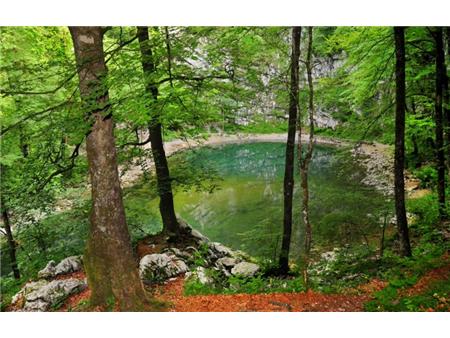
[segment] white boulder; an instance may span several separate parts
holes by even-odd
[[[232,274],[237,276],[246,277],[251,277],[255,275],[260,269],[260,266],[256,264],[248,262],[240,262],[233,267],[231,271]]]

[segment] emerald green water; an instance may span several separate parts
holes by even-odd
[[[283,214],[283,184],[285,149],[285,143],[243,143],[211,147],[205,147],[182,153],[189,166],[215,169],[223,180],[217,182],[218,188],[211,192],[191,190],[187,191],[176,191],[175,196],[175,207],[178,214],[190,224],[211,239],[260,257],[273,258],[277,256],[282,232]],[[360,242],[379,231],[375,216],[384,206],[384,198],[373,189],[360,184],[363,173],[346,150],[316,145],[310,169],[310,206],[313,229],[313,246],[324,248]],[[296,180],[294,192],[294,226],[292,238],[292,255],[298,257],[303,239],[303,226],[299,212],[301,200],[299,175],[296,167]],[[157,201],[153,201],[152,208],[157,209]]]

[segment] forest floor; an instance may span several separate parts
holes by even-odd
[[[188,296],[184,295],[184,276],[180,276],[164,284],[157,286],[154,290],[155,298],[168,304],[167,311],[176,312],[295,312],[353,312],[364,311],[364,304],[374,298],[374,293],[386,287],[388,283],[377,278],[367,283],[338,294],[323,293],[310,290],[306,292],[290,293],[244,294],[225,295],[221,294]],[[436,281],[444,281],[450,279],[450,263],[441,267],[431,270],[424,275],[411,287],[402,290],[401,295],[409,296],[418,295],[428,290],[429,286]],[[80,307],[80,304],[87,304],[90,294],[90,290],[86,288],[83,292],[70,296],[58,311],[85,311],[87,307]],[[84,278],[84,273],[79,272],[65,277]],[[434,311],[435,309],[423,308],[422,311]]]

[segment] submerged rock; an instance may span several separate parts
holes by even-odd
[[[56,280],[49,282],[45,280],[41,280],[36,282],[27,283],[18,294],[15,295],[12,301],[12,305],[16,306],[24,311],[48,311],[50,308],[59,304],[69,296],[75,293],[77,293],[85,289],[87,285],[86,282],[78,279],[70,278],[71,279],[60,280]]]
[[[251,277],[255,275],[260,269],[260,266],[256,264],[248,262],[240,262],[233,267],[231,271],[232,274],[238,276],[247,277]]]
[[[174,255],[164,253],[160,254],[152,254],[144,256],[141,260],[139,266],[140,277],[146,281],[156,282],[160,282],[165,280],[176,276],[189,271],[189,269],[185,262],[180,258]]]

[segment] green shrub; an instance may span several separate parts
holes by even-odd
[[[436,168],[430,165],[425,165],[413,171],[414,176],[416,176],[421,182],[420,184],[421,188],[432,188],[436,185],[437,179],[437,172]]]

